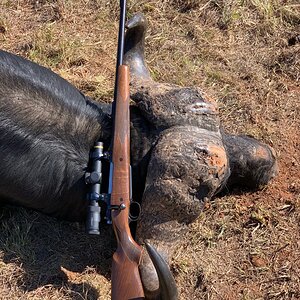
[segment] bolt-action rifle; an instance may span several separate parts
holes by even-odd
[[[129,224],[131,218],[129,209],[133,202],[132,197],[130,155],[130,119],[129,108],[130,92],[129,85],[130,81],[129,76],[129,67],[123,64],[126,10],[126,0],[120,0],[120,7],[121,9],[120,20],[116,75],[114,99],[112,106],[113,128],[113,135],[111,149],[107,154],[103,152],[103,142],[96,142],[90,156],[90,172],[86,173],[86,182],[89,186],[89,192],[87,196],[89,202],[86,228],[89,234],[100,234],[99,229],[100,217],[101,209],[99,205],[99,201],[104,201],[106,205],[106,222],[113,225],[114,230],[117,241],[117,249],[113,256],[111,281],[112,283],[112,300],[144,299],[144,292],[138,268],[142,257],[142,247],[137,244],[132,237]],[[153,247],[146,243],[147,251],[157,271],[160,283],[161,300],[173,300],[177,299],[177,291],[174,279],[166,263]],[[110,168],[108,194],[101,194],[102,162],[104,158],[110,160]]]
[[[117,249],[113,256],[112,269],[112,299],[144,299],[144,292],[138,268],[142,255],[142,249],[134,240],[131,234],[129,226],[129,209],[131,200],[131,177],[130,154],[130,121],[129,108],[130,92],[129,85],[130,81],[129,76],[129,67],[122,64],[123,63],[126,5],[126,1],[121,1],[121,11],[118,48],[115,95],[115,100],[113,105],[114,123],[114,130],[112,154],[110,169],[110,174],[112,174],[112,179],[110,182],[109,192],[111,193],[111,207],[116,207],[111,212],[112,222],[118,244]]]

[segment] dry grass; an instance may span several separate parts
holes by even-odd
[[[152,76],[159,81],[199,86],[219,100],[224,128],[232,132],[250,134],[271,144],[277,152],[280,170],[279,175],[271,185],[261,191],[243,193],[237,190],[228,195],[222,195],[208,205],[196,222],[190,225],[190,231],[186,241],[178,250],[173,260],[172,267],[181,292],[181,299],[300,299],[300,244],[299,240],[300,222],[300,141],[299,137],[300,91],[300,8],[298,0],[160,0],[130,0],[129,5],[129,15],[140,10],[148,17],[150,29],[147,38],[147,59]],[[82,226],[57,221],[34,212],[21,209],[3,208],[1,219],[0,252],[0,299],[109,299],[110,282],[111,232],[106,227],[102,236],[96,240],[83,234]],[[85,0],[68,1],[52,0],[31,1],[22,0],[16,1],[2,0],[0,6],[0,33],[1,47],[49,67],[70,81],[90,96],[100,101],[110,101],[113,90],[118,11],[117,1]]]

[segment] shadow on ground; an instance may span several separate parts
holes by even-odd
[[[99,299],[99,294],[96,288],[90,284],[89,273],[95,280],[95,274],[100,274],[109,280],[110,274],[111,258],[113,253],[112,236],[112,230],[104,225],[101,236],[89,236],[84,233],[84,224],[63,222],[41,214],[37,212],[17,207],[8,206],[0,207],[0,226],[1,230],[0,241],[0,249],[1,261],[6,265],[19,266],[21,270],[18,275],[16,284],[25,294],[45,286],[50,286],[58,290],[66,290],[69,296],[68,299]],[[4,275],[2,270],[1,277],[8,281],[15,281],[13,273]]]

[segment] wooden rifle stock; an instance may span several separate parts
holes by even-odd
[[[130,167],[130,127],[129,104],[130,93],[129,88],[129,68],[121,64],[118,68],[116,99],[114,117],[114,132],[112,156],[112,166],[111,170],[113,173],[112,179],[111,202],[111,207],[119,207],[121,208],[112,210],[112,221],[118,245],[117,249],[113,256],[112,269],[112,300],[144,299],[144,294],[138,267],[140,263],[142,254],[142,249],[134,240],[131,234],[129,226],[130,189],[131,182]]]

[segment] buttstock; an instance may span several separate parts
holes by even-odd
[[[113,255],[112,268],[112,276],[111,280],[112,284],[112,300],[133,300],[144,299],[144,293],[138,267],[140,258],[138,257],[131,257],[133,252],[127,252],[131,255],[129,257],[126,252],[120,245],[117,250]],[[134,249],[139,251],[141,256],[141,251],[140,246],[136,245],[138,248]]]

